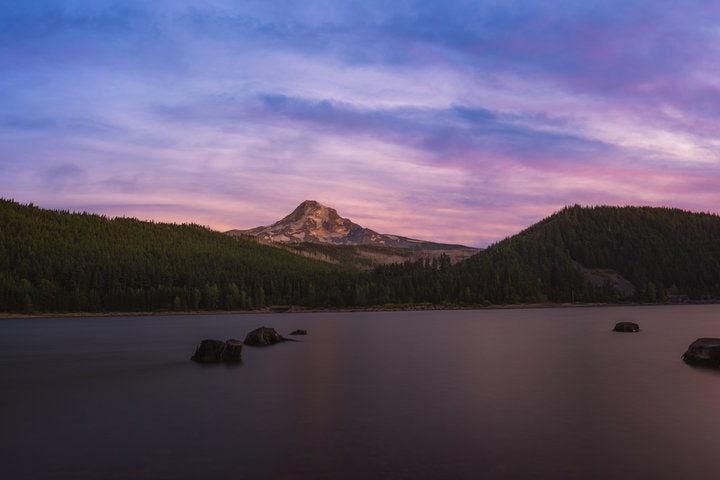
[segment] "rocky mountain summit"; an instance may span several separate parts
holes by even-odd
[[[463,246],[436,243],[394,235],[382,234],[361,226],[346,218],[340,217],[335,209],[327,207],[313,200],[305,200],[291,214],[269,226],[262,226],[247,230],[232,230],[225,233],[232,235],[249,236],[255,237],[264,242],[289,243],[310,243],[344,245],[369,245],[430,250],[443,250],[467,248]]]

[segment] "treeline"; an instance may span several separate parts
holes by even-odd
[[[563,302],[663,301],[677,294],[698,300],[720,298],[720,216],[663,208],[611,207],[568,207],[524,231],[495,244],[471,258],[454,264],[446,257],[379,266],[369,271],[331,264],[191,224],[178,225],[48,210],[0,199],[0,312],[71,312],[205,310],[252,310],[278,304],[328,308],[420,303],[470,305]],[[620,275],[634,286],[632,293],[622,291],[612,279]],[[587,272],[593,272],[596,281],[589,281]]]
[[[708,213],[691,213],[679,209],[642,207],[594,207],[582,208],[576,205],[534,227],[533,231],[549,230],[544,236],[563,243],[572,258],[588,268],[616,270],[637,287],[639,298],[650,300],[676,294],[687,294],[691,299],[720,298],[720,216]]]
[[[98,215],[47,210],[0,199],[0,311],[19,312],[80,312],[179,310],[254,309],[276,304],[326,305],[342,304],[346,294],[341,288],[351,283],[354,272],[250,241],[234,238],[193,224],[177,225],[141,221],[131,218],[110,219]]]

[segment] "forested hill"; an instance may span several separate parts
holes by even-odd
[[[588,268],[617,270],[642,291],[650,281],[660,290],[671,289],[675,293],[684,293],[694,297],[720,294],[720,216],[707,213],[691,213],[677,209],[642,207],[605,207],[583,208],[576,206],[564,210],[528,230],[525,235],[542,235],[553,242],[564,245],[573,259]]]
[[[720,299],[720,217],[710,214],[692,213],[675,209],[642,207],[574,207],[566,208],[514,236],[497,243],[466,260],[453,265],[448,262],[407,262],[401,265],[386,265],[375,268],[371,283],[357,285],[363,295],[356,297],[373,302],[392,301],[402,303],[426,302],[469,305],[510,304],[553,302],[653,302]]]
[[[283,250],[232,237],[195,225],[180,225],[146,222],[131,218],[110,219],[93,214],[46,210],[0,199],[0,311],[30,312],[191,310],[202,309],[253,309],[275,304],[301,304],[332,303],[341,293],[338,285],[346,285],[353,274],[326,263],[299,256]]]
[[[567,301],[608,301],[630,298],[641,301],[663,300],[674,295],[688,295],[691,299],[720,298],[720,217],[712,214],[687,212],[678,209],[643,207],[586,207],[574,206],[566,208],[512,237],[493,245],[480,255],[474,256],[460,267],[465,278],[472,279],[468,285],[477,297],[469,299],[487,298],[499,303],[536,300]]]
[[[368,307],[391,304],[480,305],[549,302],[653,302],[684,298],[696,300],[720,298],[720,216],[663,208],[635,207],[568,207],[512,237],[506,239],[455,265],[445,256],[377,267],[371,271],[362,271],[305,258],[285,250],[226,235],[195,225],[162,224],[127,218],[110,219],[96,215],[45,210],[0,199],[0,312],[73,312],[255,309],[284,304],[312,307]]]

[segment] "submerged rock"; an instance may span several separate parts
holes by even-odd
[[[277,333],[275,329],[263,326],[248,333],[244,341],[245,345],[258,346],[264,346],[286,341],[288,340]]]
[[[217,340],[205,339],[199,345],[191,359],[199,363],[235,362],[241,361],[243,343],[234,339],[230,339],[225,342]]]
[[[222,355],[222,360],[226,362],[236,362],[241,361],[242,351],[244,345],[241,341],[233,339],[228,339],[225,343],[225,349]]]
[[[225,348],[225,342],[217,340],[206,339],[201,341],[194,354],[191,358],[193,360],[200,363],[210,363],[222,361],[222,353]]]
[[[618,332],[639,332],[639,326],[637,323],[629,322],[618,322],[613,329],[613,331]]]
[[[683,355],[683,360],[690,365],[709,366],[720,366],[720,338],[701,338],[696,340],[689,346],[687,351]]]
[[[298,329],[290,333],[290,335],[307,335],[307,330],[302,329]]]

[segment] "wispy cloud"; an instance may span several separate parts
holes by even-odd
[[[213,97],[196,104],[157,108],[160,114],[179,123],[214,125],[223,130],[239,130],[245,124],[281,125],[305,132],[308,136],[337,135],[373,138],[418,150],[417,162],[430,157],[434,163],[456,165],[471,165],[503,157],[512,158],[517,162],[534,164],[590,161],[608,156],[614,146],[597,140],[570,133],[564,133],[527,126],[529,120],[536,124],[535,114],[528,119],[516,113],[506,114],[485,109],[453,105],[440,109],[408,106],[392,108],[371,108],[327,100],[315,100],[276,94],[261,94],[254,98],[237,100],[233,98]]]
[[[314,198],[381,232],[481,245],[511,234],[567,204],[647,204],[716,211],[720,202],[720,29],[720,5],[698,0],[678,4],[670,0],[593,2],[555,1],[338,2],[319,0],[300,2],[160,0],[156,2],[79,1],[68,3],[50,1],[8,2],[0,5],[0,186],[1,195],[58,208],[101,209],[101,213],[207,224],[219,229],[254,226],[278,219],[305,198]]]

